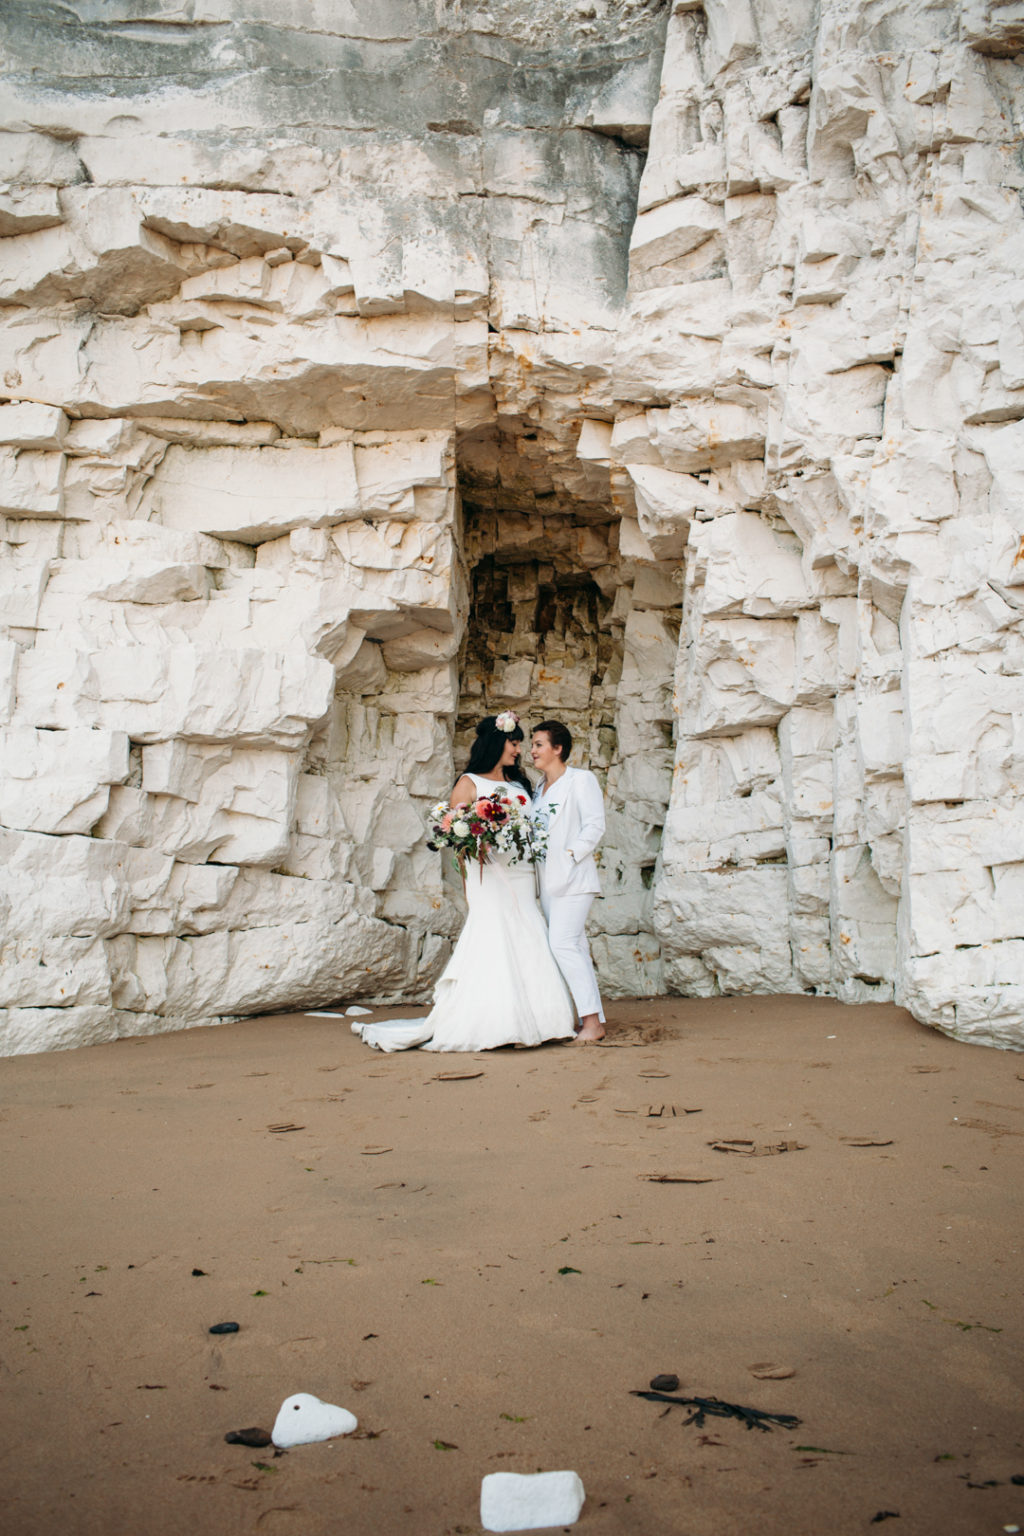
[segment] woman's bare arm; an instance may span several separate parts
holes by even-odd
[[[476,788],[472,779],[463,774],[458,780],[452,792],[450,803],[452,807],[467,805],[477,798]]]

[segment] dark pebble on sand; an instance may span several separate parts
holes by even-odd
[[[680,1378],[674,1374],[661,1374],[654,1377],[650,1382],[650,1390],[662,1392],[674,1392],[680,1387]]]
[[[225,1321],[211,1326],[208,1331],[210,1334],[219,1335],[238,1333],[240,1326],[237,1322],[229,1321]]]
[[[257,1427],[250,1427],[241,1430],[229,1432],[224,1436],[226,1443],[233,1444],[238,1444],[253,1448],[264,1448],[272,1444],[271,1434],[263,1428]]]

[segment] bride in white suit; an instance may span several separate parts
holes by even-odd
[[[546,919],[552,953],[570,990],[580,1022],[576,1038],[581,1043],[603,1039],[605,1018],[585,930],[591,905],[601,889],[594,853],[605,832],[604,802],[599,782],[591,771],[567,766],[573,738],[565,724],[550,719],[533,728],[531,754],[534,765],[545,776],[533,794],[533,814],[548,830],[547,859],[539,866],[541,905]]]

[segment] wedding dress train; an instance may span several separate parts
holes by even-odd
[[[451,958],[436,985],[432,1010],[426,1018],[393,1020],[374,1023],[353,1022],[352,1028],[367,1044],[388,1052],[419,1046],[430,1051],[478,1051],[512,1044],[537,1045],[548,1039],[573,1038],[575,1013],[569,992],[550,950],[546,925],[536,897],[534,868],[528,864],[510,865],[504,856],[491,854],[484,866],[469,866],[466,878],[467,918]],[[495,782],[472,775],[480,793],[494,793]]]

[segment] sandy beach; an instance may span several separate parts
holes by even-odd
[[[998,1532],[1024,1524],[1021,1238],[1024,1161],[1024,1056],[953,1043],[891,1007],[848,1008],[815,998],[777,997],[612,1004],[607,1043],[461,1056],[372,1054],[342,1021],[295,1015],[1,1062],[3,1163],[2,1482],[7,1529],[22,1536],[173,1536],[478,1533],[480,1478],[493,1470],[577,1469],[588,1493],[578,1531],[656,1536],[849,1536],[884,1524],[897,1536]],[[272,1424],[283,1398],[302,1390],[352,1409],[361,1423],[356,1436],[276,1454],[225,1443],[226,1431]],[[692,1409],[631,1396],[661,1372],[679,1376],[679,1393],[798,1418],[798,1427],[749,1428],[734,1416],[687,1424]],[[211,1337],[210,1325],[237,1320],[238,1334]]]

